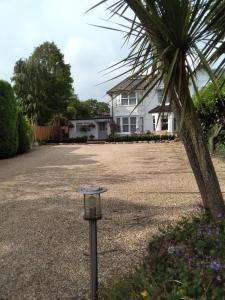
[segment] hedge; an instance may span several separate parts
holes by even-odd
[[[0,80],[0,158],[8,158],[13,156],[17,153],[18,143],[17,114],[17,106],[12,87],[7,81]]]
[[[87,141],[87,137],[85,136],[81,137],[73,138],[57,138],[44,141],[44,143],[56,144],[61,143],[86,143]]]
[[[175,139],[175,136],[173,135],[133,135],[119,136],[117,135],[113,136],[111,135],[107,137],[106,142],[127,142],[144,141],[152,141],[156,142],[165,141],[170,141]]]

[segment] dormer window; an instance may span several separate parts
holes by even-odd
[[[128,94],[130,93],[124,92],[122,93],[121,94],[121,105],[131,105],[135,106],[137,103],[137,93],[135,92]]]

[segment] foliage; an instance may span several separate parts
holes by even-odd
[[[98,100],[94,99],[87,99],[89,100],[81,101],[78,103],[77,104],[77,118],[89,118],[107,115],[109,114],[109,107],[107,103],[103,102],[98,102]]]
[[[73,93],[72,80],[70,72],[70,65],[65,64],[63,55],[54,43],[46,42],[35,48],[33,54],[27,59],[21,59],[16,62],[12,79],[14,83],[14,89],[18,99],[18,101],[24,111],[33,123],[44,124],[49,122],[55,115],[60,114],[64,115],[68,112],[67,108],[69,104],[69,100]]]
[[[33,134],[31,125],[27,117],[23,115],[22,111],[20,110],[18,113],[18,146],[17,153],[20,154],[27,152],[31,149]]]
[[[0,158],[8,158],[13,156],[17,153],[18,143],[17,120],[17,106],[13,91],[9,83],[5,81],[1,80],[0,83]]]
[[[170,141],[175,139],[175,136],[171,135],[151,135],[148,134],[144,135],[110,135],[106,138],[106,142],[128,142],[147,141],[152,141],[157,142],[166,141]]]
[[[115,278],[113,286],[101,288],[101,299],[107,300],[136,300],[140,299],[153,300],[192,300],[196,299],[213,300],[225,299],[225,220],[214,222],[207,213],[194,218],[192,221],[184,219],[174,226],[169,226],[161,230],[161,234],[153,238],[149,245],[148,254],[143,264],[134,271],[124,278]]]
[[[53,144],[64,143],[86,143],[87,141],[87,137],[85,136],[81,136],[83,137],[71,138],[57,138],[44,141],[42,142],[47,143]]]
[[[215,124],[220,124],[225,125],[225,87],[224,82],[225,78],[223,75],[217,82],[217,83],[220,88],[220,92],[218,95],[218,92],[214,84],[210,83],[199,91],[199,96],[195,95],[193,98],[194,103],[197,110],[201,119],[201,122],[205,132],[207,133]]]

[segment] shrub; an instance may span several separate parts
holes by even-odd
[[[20,154],[27,152],[31,149],[32,140],[33,134],[32,130],[31,125],[27,117],[25,117],[21,111],[19,111],[18,116],[18,133],[19,143],[17,153]]]
[[[184,219],[176,225],[165,228],[160,235],[154,237],[150,243],[148,251],[149,253],[142,265],[124,278],[115,278],[114,284],[102,288],[100,299],[109,300],[127,300],[133,299],[160,300],[203,299],[207,300],[216,299],[225,299],[225,220],[213,221],[206,213],[195,218],[191,221]]]
[[[1,80],[0,83],[0,158],[8,158],[14,156],[17,152],[18,145],[17,114],[17,106],[13,91],[11,86],[8,82]]]
[[[53,144],[56,143],[86,143],[87,141],[87,137],[85,136],[81,136],[83,137],[71,138],[57,138],[44,141],[42,142],[47,143]]]
[[[174,140],[175,136],[171,135],[151,135],[148,134],[144,135],[125,135],[127,136],[118,135],[112,136],[114,135],[109,135],[106,140],[106,142],[127,142],[144,141],[155,141],[153,142],[167,141]]]

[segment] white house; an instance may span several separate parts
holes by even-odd
[[[171,110],[169,103],[166,103],[163,113],[162,114],[161,103],[163,91],[163,86],[157,86],[148,94],[140,105],[135,108],[138,102],[146,91],[145,88],[147,82],[143,81],[145,77],[141,76],[136,79],[129,77],[118,84],[108,91],[107,93],[111,98],[111,109],[110,111],[112,118],[117,125],[118,130],[117,134],[122,135],[129,135],[135,133],[145,133],[149,132],[154,133],[160,133],[175,134],[177,131],[177,123],[174,114]],[[208,80],[207,74],[203,71],[199,69],[197,76],[197,86],[200,88],[206,84]],[[133,88],[137,84],[139,80],[140,84],[134,92],[130,93]],[[195,93],[192,85],[190,85],[191,94]],[[159,117],[161,111],[161,116]]]
[[[115,86],[107,92],[111,99],[110,116],[106,116],[84,119],[71,120],[72,128],[69,129],[69,138],[84,136],[86,136],[90,139],[103,140],[111,133],[112,122],[117,125],[117,134],[124,135],[147,133],[149,132],[159,134],[175,134],[177,131],[177,123],[174,114],[171,110],[169,103],[166,103],[163,113],[162,114],[161,103],[163,90],[163,86],[157,86],[146,96],[142,103],[135,108],[137,104],[146,91],[147,77],[140,76],[136,79],[129,77]],[[197,73],[197,85],[199,89],[207,83],[209,77],[201,68]],[[131,91],[140,81],[140,84],[135,91],[131,93]],[[194,89],[193,87],[190,83],[190,91],[193,95]]]

